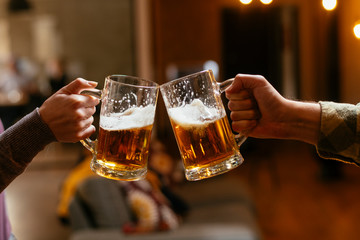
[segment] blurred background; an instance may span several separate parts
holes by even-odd
[[[360,18],[360,1],[353,0],[180,0],[0,0],[0,116],[6,128],[39,105],[57,89],[77,77],[81,77],[98,82],[101,89],[105,76],[112,74],[125,74],[139,76],[161,84],[180,76],[209,68],[213,69],[218,81],[233,77],[238,73],[262,74],[283,94],[289,98],[311,101],[325,100],[352,103],[359,103],[360,77],[360,37],[356,31]],[[246,163],[228,174],[246,185],[256,206],[257,220],[264,239],[359,239],[360,205],[356,202],[359,197],[360,172],[358,167],[318,158],[314,147],[303,143],[289,141],[249,139],[241,149]],[[63,144],[53,143],[36,157],[24,174],[15,180],[7,189],[7,198],[9,213],[15,234],[20,240],[67,239],[72,235],[71,227],[58,220],[57,211],[62,185],[71,170],[83,159],[86,152],[80,144]],[[157,112],[154,137],[165,143],[174,159],[179,159],[177,148],[166,112],[160,96]]]

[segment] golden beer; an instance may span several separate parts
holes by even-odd
[[[233,155],[238,151],[237,146],[232,135],[228,121],[226,116],[222,118],[202,125],[184,126],[174,121],[172,121],[174,131],[184,164],[186,168],[199,168],[208,167],[216,164]]]
[[[141,179],[146,175],[147,169],[147,164],[149,152],[149,145],[153,124],[154,106],[148,106],[143,108],[132,108],[122,113],[115,113],[105,116],[101,116],[99,132],[96,147],[95,159],[92,164],[92,169],[98,174],[105,177],[114,179],[131,181]]]
[[[138,128],[119,130],[111,130],[100,127],[97,146],[97,162],[115,171],[135,171],[143,169],[147,167],[148,152],[149,146],[149,140],[151,136],[152,125]]]
[[[239,151],[225,113],[216,118],[217,111],[212,109],[199,110],[197,106],[188,105],[188,109],[179,108],[170,110],[170,119],[184,165],[188,180],[192,180],[192,175],[194,175],[194,180],[205,178],[228,171],[226,164],[234,166],[240,164],[238,160],[242,158]],[[226,163],[227,159],[231,162]],[[204,117],[204,113],[208,115]]]

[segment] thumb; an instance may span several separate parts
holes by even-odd
[[[98,83],[94,81],[89,81],[82,78],[78,78],[73,81],[59,90],[58,93],[69,94],[80,94],[82,90],[83,90],[96,87]]]
[[[237,74],[232,84],[226,89],[226,93],[236,93],[242,90],[249,89],[253,89],[255,88],[266,84],[266,81],[264,77],[259,75],[239,74]]]

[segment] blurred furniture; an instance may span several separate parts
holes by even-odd
[[[227,174],[196,182],[186,182],[176,187],[173,191],[183,198],[190,206],[190,211],[178,228],[174,230],[169,231],[134,234],[124,234],[122,231],[123,224],[130,221],[130,214],[126,202],[119,189],[119,185],[114,181],[101,178],[91,178],[85,181],[79,188],[80,191],[85,191],[88,196],[102,192],[102,198],[90,197],[85,200],[78,196],[74,198],[70,206],[70,220],[73,231],[70,240],[97,240],[101,239],[112,240],[126,239],[131,240],[191,239],[196,240],[204,239],[235,240],[261,240],[261,233],[256,222],[256,212],[253,203],[241,181],[237,179],[230,178]]]

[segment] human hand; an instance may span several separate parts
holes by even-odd
[[[86,95],[81,95],[80,92],[86,89],[96,88],[98,82],[88,81],[81,78],[77,78],[48,98],[39,109],[39,113],[41,118],[49,127],[59,142],[75,142],[91,136],[96,130],[92,124],[94,119],[93,116],[96,110],[95,106],[99,103],[99,99]]]
[[[287,113],[286,110],[286,104],[287,100],[280,95],[276,90],[264,77],[257,75],[238,74],[230,87],[226,89],[226,96],[229,100],[228,106],[231,111],[232,127],[234,131],[238,132],[245,133],[249,136],[260,138],[281,138],[283,133],[281,128]]]
[[[258,75],[252,75],[238,74],[230,87],[226,89],[226,96],[229,100],[228,107],[232,111],[230,117],[233,120],[232,127],[234,131],[241,132],[249,136],[259,138],[290,139],[299,140],[313,144],[317,143],[320,126],[320,105],[317,103],[288,100],[278,93],[274,87],[263,77]]]

